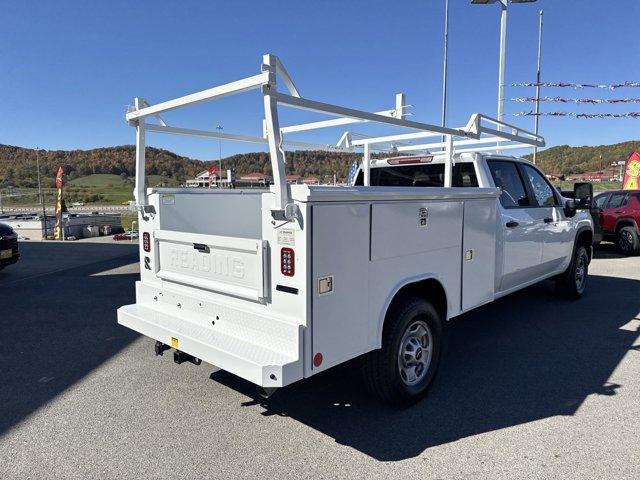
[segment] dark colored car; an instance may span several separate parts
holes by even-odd
[[[609,191],[595,196],[593,203],[592,216],[597,217],[603,233],[604,240],[615,242],[620,252],[626,255],[637,255],[640,251],[640,190],[621,190],[617,191]]]
[[[8,225],[0,223],[0,270],[9,265],[17,262],[20,256],[18,246],[17,233]]]

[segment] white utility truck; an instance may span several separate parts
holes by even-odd
[[[156,354],[173,347],[175,361],[208,362],[258,385],[266,394],[362,355],[364,376],[372,391],[388,404],[407,405],[423,397],[440,363],[443,324],[458,315],[544,279],[554,278],[569,297],[578,298],[585,290],[593,230],[589,211],[577,210],[575,203],[592,194],[582,187],[576,199],[564,199],[537,168],[526,160],[503,155],[504,150],[545,145],[541,137],[476,113],[463,128],[446,128],[406,119],[404,96],[398,95],[393,109],[372,113],[302,98],[277,56],[265,55],[260,74],[152,106],[139,97],[125,117],[136,129],[136,202],[139,212],[141,278],[136,284],[136,303],[118,309],[119,323],[156,340]],[[145,189],[145,135],[150,132],[177,134],[268,145],[274,180],[270,190],[167,188]],[[252,136],[169,126],[161,116],[170,110],[247,91],[258,90],[264,118],[260,134]],[[363,150],[363,161],[348,186],[294,185],[286,184],[284,148],[341,151]],[[299,132],[371,123],[401,130],[382,136],[346,131],[335,145],[307,143],[290,138]],[[287,126],[279,124],[282,106],[338,117]],[[372,152],[394,152],[385,159],[371,159]],[[281,79],[287,93],[277,90],[276,78]],[[438,141],[425,144],[417,141],[431,137]]]

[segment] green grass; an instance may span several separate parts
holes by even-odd
[[[94,174],[72,180],[65,186],[64,198],[68,206],[76,202],[88,204],[120,205],[133,200],[134,178],[123,179],[119,175],[109,174]],[[37,207],[37,189],[31,188],[18,188],[20,196],[14,197],[3,196],[3,205],[7,207],[14,206]],[[179,182],[172,178],[165,178],[159,175],[150,175],[146,177],[148,186],[178,186]],[[56,200],[56,189],[45,189],[45,204],[50,207],[54,205]]]
[[[122,179],[119,175],[111,174],[95,174],[77,178],[68,183],[71,185],[79,187],[125,187],[129,188],[129,186],[133,187],[134,182],[133,178]],[[179,182],[172,178],[166,178],[159,175],[146,175],[146,181],[147,185],[152,187],[160,185],[164,183],[167,186],[178,186]]]
[[[111,174],[94,174],[89,176],[81,177],[77,178],[68,183],[71,185],[81,187],[96,187],[119,186],[123,186],[126,182],[119,175]]]
[[[616,190],[622,188],[622,182],[613,182],[607,181],[605,182],[592,182],[594,192],[599,192],[609,190]],[[555,186],[561,190],[573,190],[574,181],[559,181],[557,182],[553,182]]]

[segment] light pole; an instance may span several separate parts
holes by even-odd
[[[40,148],[36,147],[36,151],[37,173],[38,185],[39,199],[41,204],[43,215],[43,223],[44,229],[43,240],[47,240],[47,223],[44,196],[42,193],[41,184],[40,174],[39,157],[39,149]]]
[[[442,98],[441,125],[445,128],[446,118],[447,89],[448,65],[448,36],[449,14],[449,0],[445,0],[445,14],[444,37],[444,52],[443,75]],[[443,136],[443,141],[445,141],[445,136]]]
[[[537,53],[537,69],[535,98],[536,98],[535,104],[534,133],[538,136],[539,130],[540,109],[541,81],[541,70],[542,48],[543,21],[544,11],[540,9],[539,14],[538,48]],[[536,163],[538,146],[534,147],[533,160],[534,166]]]
[[[222,173],[221,152],[221,138],[218,138],[219,148],[219,176],[220,180],[219,183],[219,187],[222,187]],[[223,130],[223,126],[217,124],[216,129],[217,130],[221,132]]]
[[[41,180],[40,176],[39,155],[39,149],[40,148],[36,147],[36,153],[37,173],[38,193],[38,202],[39,204],[42,200]]]
[[[489,4],[498,3],[501,8],[500,35],[499,71],[498,88],[498,120],[503,122],[504,114],[504,86],[505,68],[506,46],[507,16],[507,10],[508,2],[513,3],[532,3],[538,0],[471,0],[471,4]],[[501,130],[499,126],[497,130]]]

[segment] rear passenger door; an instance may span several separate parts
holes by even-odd
[[[519,163],[520,168],[534,205],[536,218],[541,218],[544,223],[543,227],[544,240],[541,267],[546,275],[564,269],[572,253],[574,233],[570,219],[566,218],[560,197],[542,173],[533,166],[525,163]]]
[[[500,203],[497,259],[496,272],[502,272],[496,286],[497,291],[506,291],[536,279],[545,273],[541,267],[545,234],[544,214],[541,215],[530,195],[521,172],[516,162],[507,160],[490,160],[487,163],[495,186],[501,189]]]

